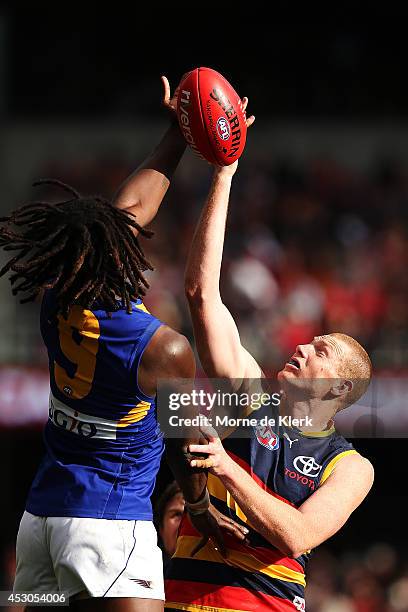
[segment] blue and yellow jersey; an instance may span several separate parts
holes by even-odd
[[[49,418],[44,433],[46,452],[29,493],[26,509],[33,514],[43,516],[66,516],[114,519],[152,520],[151,497],[163,449],[163,441],[157,421],[155,398],[144,395],[138,384],[138,369],[143,352],[152,336],[162,323],[148,312],[140,300],[132,303],[132,314],[123,309],[110,313],[98,308],[84,309],[80,306],[72,307],[67,318],[55,314],[54,292],[50,291],[44,295],[41,311],[41,333],[48,351],[50,378]]]
[[[269,611],[304,610],[305,570],[309,552],[295,559],[287,557],[258,533],[248,521],[246,516],[217,477],[208,474],[208,486],[212,504],[221,512],[249,528],[248,544],[242,544],[229,535],[225,536],[227,559],[223,558],[210,541],[192,558],[191,553],[201,538],[186,514],[181,524],[176,552],[172,559],[166,582],[166,609],[192,612],[213,611],[235,612],[256,610],[260,612]],[[270,495],[296,508],[300,506],[329,476],[341,458],[351,453],[356,453],[351,444],[337,434],[333,428],[327,431],[307,434],[292,428],[283,428],[277,433],[270,426],[259,425],[248,429],[247,437],[230,437],[222,441],[229,455]]]

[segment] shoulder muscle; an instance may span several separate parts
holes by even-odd
[[[157,383],[157,379],[162,378],[180,378],[193,379],[195,375],[195,360],[193,351],[187,338],[169,327],[164,325],[157,330],[150,341],[143,354],[139,368],[139,379],[143,390],[149,389],[149,395],[153,395],[156,391]]]

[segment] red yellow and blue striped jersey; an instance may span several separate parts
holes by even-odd
[[[56,314],[54,293],[48,290],[43,297],[40,320],[42,336],[48,352],[50,380],[49,417],[44,432],[46,452],[29,493],[26,509],[33,514],[43,516],[67,516],[115,519],[152,520],[151,497],[163,450],[163,441],[157,421],[155,397],[145,396],[138,384],[138,369],[143,352],[152,336],[162,323],[148,312],[140,300],[132,302],[132,312],[128,314],[123,307],[109,314],[100,306],[86,310],[78,305],[71,308],[67,318]]]
[[[224,612],[305,610],[304,588],[306,584],[305,569],[310,554],[306,553],[295,559],[287,557],[257,532],[219,479],[209,473],[208,484],[212,504],[221,512],[249,528],[248,544],[242,544],[231,536],[225,535],[227,558],[223,558],[210,541],[192,558],[191,553],[201,538],[186,514],[181,522],[176,552],[172,559],[166,581],[166,609],[193,612]],[[293,428],[281,428],[278,436],[268,425],[249,428],[247,437],[230,437],[222,441],[229,455],[269,494],[294,507],[299,507],[330,475],[338,461],[347,454],[356,453],[351,444],[335,432],[334,427],[328,431],[307,434]]]

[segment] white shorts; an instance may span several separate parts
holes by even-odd
[[[55,517],[40,517],[24,512],[17,537],[16,556],[17,565],[14,592],[65,592],[68,598],[86,590],[90,597],[131,597],[164,600],[162,554],[157,544],[157,534],[152,521],[112,520],[89,518]]]

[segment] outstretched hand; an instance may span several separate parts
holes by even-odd
[[[245,96],[242,100],[243,105],[243,109],[246,119],[246,124],[247,128],[250,128],[253,124],[255,120],[255,116],[253,115],[251,115],[248,119],[246,116],[246,110],[248,103],[248,98],[246,97]]]
[[[180,88],[180,84],[190,72],[186,72],[181,78],[172,96],[169,81],[167,77],[162,74],[161,78],[163,89],[162,105],[165,109],[170,115],[173,120],[177,120],[177,104]]]
[[[215,165],[215,174],[219,175],[232,177],[235,173],[238,167],[238,159],[234,163],[228,166],[221,166]],[[255,116],[253,115],[247,118],[246,115],[246,109],[248,105],[248,98],[245,96],[242,100],[242,106],[244,113],[247,128],[251,127],[255,121]]]
[[[169,81],[166,76],[162,75],[161,78],[163,89],[162,106],[168,111],[172,118],[176,118],[177,110],[177,102],[179,91],[179,84],[171,96],[171,90]]]

